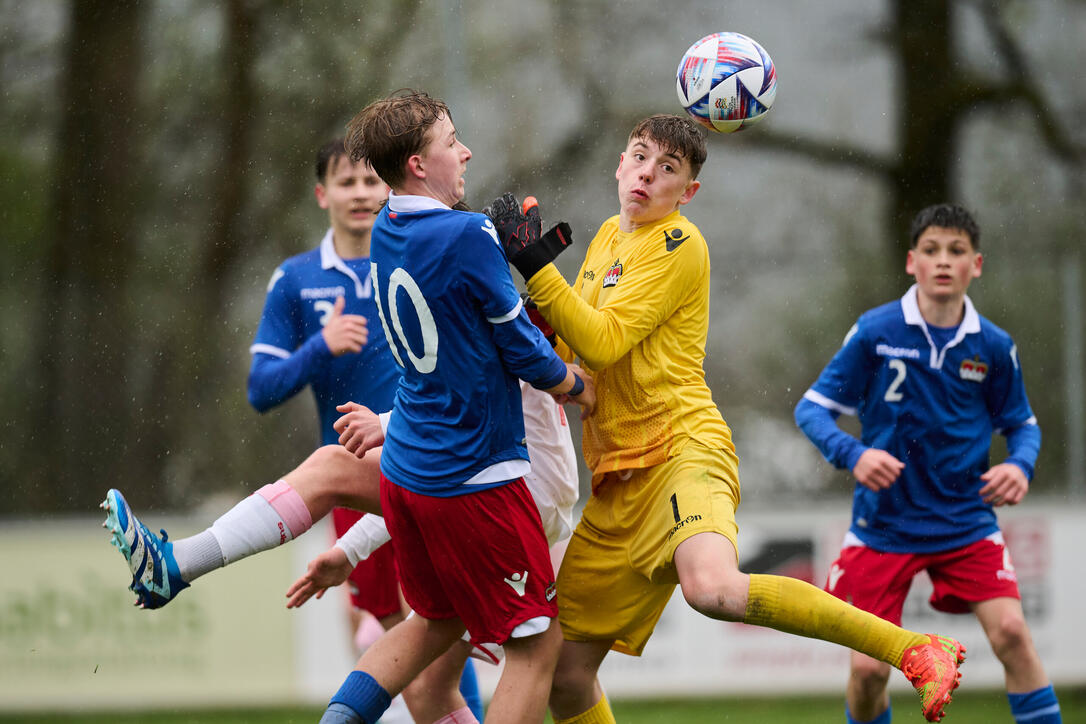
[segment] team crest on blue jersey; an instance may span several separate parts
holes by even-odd
[[[976,356],[972,359],[967,359],[963,360],[959,368],[959,372],[961,379],[977,382],[983,382],[987,375],[988,371],[988,364]]]
[[[603,288],[613,287],[618,283],[623,271],[622,265],[620,260],[616,260],[609,269],[603,279],[602,284]]]

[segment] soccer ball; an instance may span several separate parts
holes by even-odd
[[[774,64],[768,53],[753,39],[736,32],[720,32],[706,36],[692,45],[682,57],[677,70],[676,87],[680,103],[690,116],[711,130],[722,132],[734,132],[759,122],[766,114],[774,102],[776,91],[776,76]]]

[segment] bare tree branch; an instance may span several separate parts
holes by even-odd
[[[984,100],[1005,102],[1008,96],[1022,100],[1032,110],[1047,145],[1058,159],[1077,165],[1081,163],[1086,152],[1072,139],[1036,83],[1032,81],[1034,76],[1029,61],[1003,21],[1001,10],[1004,3],[999,0],[971,0],[975,5],[984,24],[1006,66],[1007,74],[1011,81],[995,88]]]
[[[821,163],[859,169],[888,179],[897,172],[898,162],[895,158],[882,155],[859,147],[836,144],[794,134],[759,128],[736,138],[739,146],[749,146],[763,148],[769,150],[795,153]]]

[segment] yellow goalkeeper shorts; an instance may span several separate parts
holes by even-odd
[[[707,531],[721,534],[737,545],[735,513],[740,497],[736,455],[732,449],[710,449],[692,442],[667,461],[654,467],[608,473],[586,504],[564,556],[558,577],[559,618],[565,639],[576,641],[615,640],[612,649],[634,655],[641,653],[678,582],[673,560],[676,547],[687,538]]]

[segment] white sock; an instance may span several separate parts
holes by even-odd
[[[269,502],[262,495],[254,494],[241,501],[214,522],[209,530],[217,540],[221,548],[225,566],[250,555],[279,546],[293,538],[290,529]]]
[[[173,552],[182,578],[188,582],[210,571],[230,564],[256,553],[276,547],[291,540],[313,525],[310,515],[298,493],[281,480],[260,490],[241,501],[214,522],[210,528],[194,536],[174,542]]]
[[[224,565],[223,553],[218,541],[209,529],[190,537],[173,541],[173,553],[182,579],[190,583],[197,578]]]

